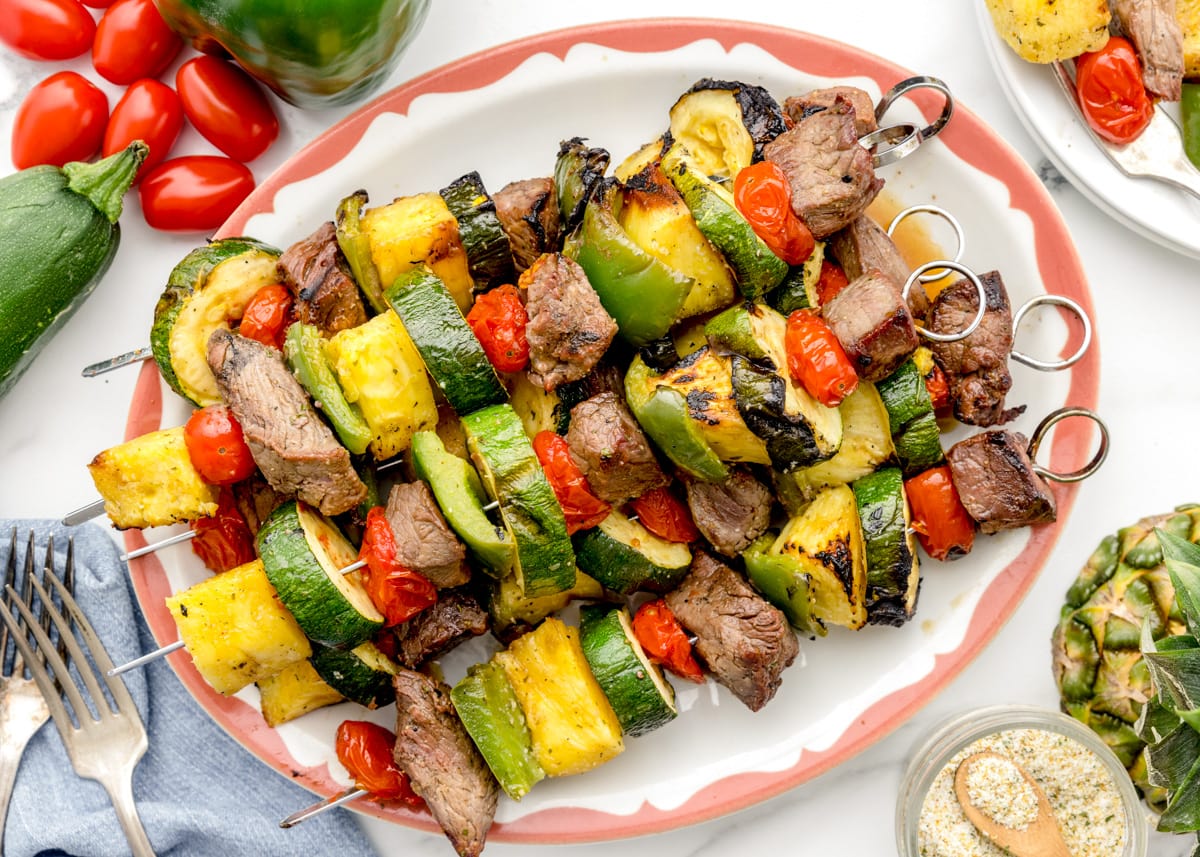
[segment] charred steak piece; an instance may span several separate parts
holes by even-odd
[[[280,277],[296,297],[295,307],[299,321],[317,326],[325,336],[366,323],[367,316],[361,295],[336,240],[335,228],[332,222],[325,222],[311,235],[292,245],[280,256],[277,266]]]
[[[1180,100],[1184,66],[1183,33],[1176,15],[1177,0],[1109,0],[1109,6],[1122,31],[1134,44],[1143,67],[1143,83],[1149,92],[1169,101]],[[1189,0],[1178,0],[1181,4]]]
[[[688,505],[697,528],[719,553],[732,557],[738,555],[766,530],[769,524],[772,496],[770,489],[744,468],[731,468],[728,481],[718,483],[689,479],[685,480]]]
[[[571,259],[556,253],[548,253],[540,257],[521,277],[521,285],[526,288],[528,320],[526,334],[530,349],[530,379],[550,391],[565,383],[579,380],[588,374],[604,354],[617,332],[617,325],[604,308],[581,267]]]
[[[796,123],[812,115],[834,106],[839,95],[853,106],[855,113],[855,132],[858,138],[878,129],[875,113],[875,105],[869,94],[863,90],[853,86],[835,86],[828,88],[813,90],[802,95],[789,97],[783,104],[784,112]]]
[[[1005,410],[1005,396],[1013,383],[1007,363],[1013,344],[1012,315],[1007,294],[999,272],[993,271],[980,275],[986,299],[984,316],[979,327],[965,339],[952,342],[930,341],[930,348],[937,364],[946,376],[956,418],[966,424],[986,427],[1007,422],[1024,412],[1025,406]],[[939,333],[949,333],[964,330],[978,313],[978,294],[973,284],[964,278],[943,290],[934,302],[928,316],[929,330]]]
[[[327,425],[317,416],[306,393],[285,365],[280,351],[219,327],[209,338],[207,357],[221,393],[240,424],[254,460],[273,490],[291,496],[318,508],[324,515],[335,515],[350,510],[365,498],[367,489],[353,469],[348,451],[340,445]]]
[[[956,443],[947,453],[953,483],[965,508],[985,534],[1042,522],[1053,522],[1056,518],[1055,499],[1045,482],[1035,473],[1027,451],[1028,442],[1023,435],[1003,430],[989,430]]]
[[[518,273],[528,268],[543,254],[557,249],[559,238],[559,214],[553,178],[534,178],[510,183],[493,195],[497,216],[509,240],[516,269]]]
[[[883,186],[883,182],[874,175],[871,153],[858,143],[855,127],[855,108],[843,97],[838,97],[830,107],[807,117],[764,147],[764,157],[780,166],[790,179],[792,208],[818,239],[823,239],[852,222],[861,215]]]
[[[468,735],[452,705],[447,687],[421,673],[403,668],[393,679],[396,696],[397,723],[394,756],[396,764],[410,779],[414,789],[423,799],[460,857],[477,857],[482,850],[498,804],[499,785]]]
[[[489,627],[488,615],[475,597],[464,590],[456,589],[439,594],[437,602],[411,619],[392,628],[398,645],[396,660],[409,669],[416,669],[468,639],[486,633]]]
[[[705,553],[697,552],[690,571],[679,587],[665,596],[666,603],[683,626],[696,637],[695,649],[717,681],[726,687],[752,711],[758,711],[772,698],[780,685],[783,670],[793,662],[799,650],[798,642],[784,615],[753,591],[743,578],[727,566]]]
[[[570,426],[566,436],[574,462],[579,466],[596,496],[610,503],[620,503],[639,496],[649,490],[667,485],[670,481],[659,465],[644,434],[620,396],[606,392],[592,397],[576,405],[571,411]]]
[[[235,483],[231,488],[237,508],[244,518],[251,533],[256,536],[262,523],[275,509],[289,498],[276,492],[257,471],[249,478]]]
[[[830,248],[849,280],[854,280],[874,269],[881,271],[902,289],[912,270],[887,232],[870,217],[864,214],[830,237]],[[909,293],[908,304],[914,318],[924,319],[929,308],[929,300],[924,288],[915,283]]]
[[[822,308],[823,317],[842,345],[859,376],[866,381],[875,382],[887,377],[916,349],[919,343],[912,315],[902,298],[900,288],[887,276],[877,270],[872,270],[852,281]]]
[[[439,589],[463,585],[470,580],[470,569],[466,562],[466,549],[455,533],[448,526],[428,486],[422,481],[393,485],[384,514],[392,530],[396,546],[396,559],[403,565],[425,576]]]

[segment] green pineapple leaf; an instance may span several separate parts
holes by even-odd
[[[1170,532],[1160,528],[1155,530],[1161,545],[1166,566],[1175,589],[1176,599],[1184,614],[1185,621],[1189,630],[1193,636],[1200,636],[1200,547]]]

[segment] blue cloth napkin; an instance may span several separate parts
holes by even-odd
[[[280,819],[316,801],[312,794],[282,777],[233,741],[193,700],[164,659],[123,676],[148,731],[149,747],[132,777],[139,813],[157,854],[206,857],[337,854],[341,857],[376,854],[349,812],[337,808],[287,831],[277,827]],[[81,857],[117,857],[130,852],[106,792],[98,783],[76,777],[52,720],[29,741],[15,784],[4,845],[7,857],[70,855]],[[35,560],[40,566],[49,532],[53,532],[59,571],[63,568],[68,535],[74,535],[77,600],[118,665],[157,647],[134,599],[128,573],[111,536],[95,525],[67,528],[49,521],[4,521],[0,523],[0,570],[8,560],[10,527],[18,526],[18,559],[23,564],[27,532],[32,527],[38,532]]]

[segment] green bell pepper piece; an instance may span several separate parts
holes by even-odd
[[[618,220],[623,200],[622,188],[614,179],[605,179],[585,209],[576,260],[584,270],[605,309],[616,322],[622,337],[635,346],[646,345],[666,334],[676,319],[694,283],[692,279],[672,269],[636,245],[625,232]]]
[[[304,108],[325,108],[356,101],[379,87],[389,77],[401,53],[420,28],[430,5],[429,0],[313,0],[300,4],[287,0],[154,0],[166,23],[197,49],[207,53],[230,55],[248,72],[288,102]]]
[[[1181,115],[1183,127],[1183,137],[1185,150],[1189,159],[1196,167],[1200,169],[1200,83],[1183,83],[1181,99]]]
[[[368,204],[368,193],[364,190],[359,190],[340,201],[336,214],[336,239],[350,267],[355,280],[376,313],[383,313],[390,309],[384,296],[384,289],[370,250],[370,238],[361,228],[362,209]]]
[[[790,558],[771,552],[776,537],[775,533],[766,533],[749,546],[743,553],[747,576],[768,601],[782,611],[792,626],[803,633],[818,636],[825,636],[826,628],[812,616],[813,597],[810,591],[809,579]]]
[[[372,431],[356,406],[348,402],[325,355],[323,338],[317,326],[297,322],[290,325],[285,336],[284,355],[290,369],[321,411],[326,415],[342,443],[353,454],[362,455],[373,437]]]
[[[728,477],[728,469],[701,434],[699,428],[689,415],[686,399],[676,390],[665,386],[655,386],[652,372],[639,355],[631,364],[626,376],[626,396],[630,409],[645,432],[672,462],[697,478],[714,482],[725,481]]]

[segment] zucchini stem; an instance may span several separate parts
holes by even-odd
[[[123,197],[132,185],[139,169],[149,152],[148,146],[142,140],[134,140],[125,149],[95,163],[71,162],[64,165],[62,169],[67,178],[69,189],[88,199],[112,224],[117,222],[123,210]]]

